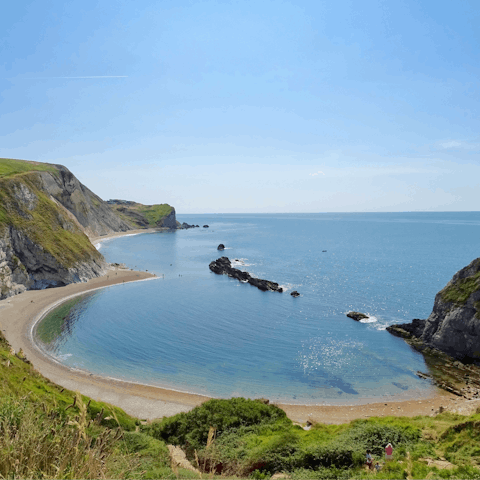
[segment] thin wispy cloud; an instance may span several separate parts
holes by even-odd
[[[24,79],[33,80],[55,79],[97,79],[118,78],[128,78],[128,76],[121,76],[119,75],[115,76],[111,75],[113,76],[63,76],[41,77],[27,77]]]
[[[475,150],[479,148],[480,144],[476,143],[472,143],[454,140],[450,140],[445,142],[439,143],[440,147],[444,149],[458,149]]]
[[[325,173],[321,171],[320,171],[313,173],[309,173],[309,176],[312,176],[325,175]]]

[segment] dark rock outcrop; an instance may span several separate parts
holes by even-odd
[[[209,225],[203,225],[203,228],[209,228]]]
[[[458,360],[480,364],[480,258],[473,261],[466,267],[455,274],[450,282],[436,295],[432,313],[425,321],[416,319],[410,324],[393,325],[387,328],[390,333],[405,338],[410,343],[414,342],[416,347],[425,348],[431,348],[441,351]]]
[[[180,225],[180,227],[178,228],[185,229],[189,229],[198,227],[198,225],[189,225],[188,223],[184,222]]]
[[[244,283],[248,283],[258,288],[263,291],[269,291],[283,292],[283,289],[277,283],[252,277],[248,272],[244,272],[238,269],[231,267],[231,263],[228,257],[222,257],[208,264],[211,271],[217,274],[224,274],[237,279]]]
[[[391,325],[386,329],[392,334],[404,338],[410,338],[414,337],[416,338],[420,338],[423,332],[425,325],[426,320],[414,319],[412,323]]]
[[[219,244],[217,248],[217,250],[223,250],[225,249],[225,245],[223,244]]]
[[[368,318],[368,316],[360,312],[353,311],[346,313],[346,316],[355,320],[356,321],[360,321],[360,320]]]
[[[290,294],[291,296],[296,297],[300,296],[300,293],[299,292],[295,290],[296,291],[292,291]]]

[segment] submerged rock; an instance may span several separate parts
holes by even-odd
[[[208,264],[211,271],[217,274],[225,274],[230,277],[235,278],[244,283],[248,283],[258,288],[263,291],[276,291],[280,293],[283,292],[283,288],[279,287],[278,283],[252,277],[248,272],[244,272],[231,266],[231,263],[228,257],[222,257]]]
[[[346,316],[355,320],[356,321],[360,321],[360,320],[368,318],[368,315],[361,313],[362,312],[351,311],[346,314]]]

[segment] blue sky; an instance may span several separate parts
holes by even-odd
[[[443,211],[480,209],[480,82],[480,4],[476,1],[329,0],[303,1],[99,1],[65,2],[44,0],[11,2],[2,7],[0,53],[0,156],[64,164],[102,199],[123,198],[148,204],[168,202],[180,213],[233,212]]]

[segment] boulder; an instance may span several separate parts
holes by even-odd
[[[223,244],[219,244],[217,248],[217,250],[223,250],[225,249],[225,245]]]
[[[353,311],[346,313],[347,317],[354,319],[356,321],[360,321],[360,320],[368,318],[368,315],[366,315],[360,312]]]
[[[209,228],[209,225],[203,225],[203,228]]]
[[[299,292],[295,290],[296,291],[292,291],[290,294],[291,296],[296,297],[300,296],[300,293]]]

